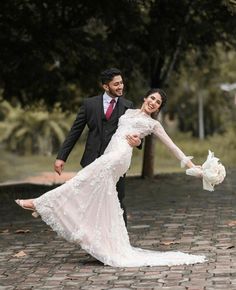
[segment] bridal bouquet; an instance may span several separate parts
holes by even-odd
[[[214,157],[214,153],[209,150],[208,156],[206,161],[205,161],[201,167],[195,167],[187,169],[186,172],[187,175],[196,176],[201,176],[203,179],[203,189],[210,191],[214,191],[214,186],[218,184],[222,183],[226,175],[226,171],[224,166],[219,162],[219,158]]]

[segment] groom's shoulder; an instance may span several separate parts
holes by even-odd
[[[89,104],[91,104],[101,100],[102,96],[103,95],[97,95],[95,96],[91,96],[84,99],[84,103]]]
[[[120,101],[128,108],[132,108],[133,106],[133,102],[123,97],[120,97]]]

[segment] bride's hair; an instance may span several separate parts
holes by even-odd
[[[161,105],[159,109],[159,111],[164,107],[167,101],[167,96],[165,92],[161,89],[157,88],[153,88],[149,90],[148,90],[145,95],[144,98],[146,98],[152,94],[156,93],[160,93],[159,94],[161,97],[162,101]]]

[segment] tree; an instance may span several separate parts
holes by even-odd
[[[225,5],[226,5],[231,12],[235,14],[236,12],[236,0],[224,0]]]
[[[202,59],[200,54],[197,50],[189,52],[180,67],[180,71],[178,73],[174,73],[171,79],[172,86],[169,90],[170,95],[173,96],[169,103],[168,109],[169,113],[179,121],[179,129],[184,132],[188,132],[191,131],[193,136],[198,137],[199,135],[199,119],[204,127],[205,136],[209,137],[211,135],[215,133],[221,134],[226,131],[233,125],[235,111],[235,107],[233,103],[233,95],[226,93],[221,90],[221,84],[226,83],[234,83],[236,76],[235,68],[236,62],[236,54],[233,46],[230,50],[225,50],[224,45],[218,44],[209,50],[207,59]],[[204,118],[200,120],[198,112],[198,97],[201,96],[204,103]]]
[[[38,100],[43,99],[51,106],[56,102],[61,102],[65,108],[69,104],[68,99],[79,97],[71,87],[70,84],[76,84],[80,93],[85,87],[88,93],[93,91],[94,84],[91,79],[97,76],[96,71],[101,69],[103,59],[99,60],[96,50],[103,40],[102,32],[102,28],[95,30],[97,23],[92,24],[92,20],[96,14],[95,7],[85,1],[34,1],[24,0],[22,1],[15,0],[11,1],[1,1],[0,13],[1,21],[0,27],[1,31],[0,38],[2,44],[1,49],[1,82],[4,88],[4,99],[11,100],[15,95],[23,106]],[[93,67],[93,73],[89,72]]]
[[[34,153],[38,154],[49,155],[56,152],[59,148],[70,128],[71,118],[73,116],[68,117],[68,113],[62,112],[60,107],[55,105],[50,115],[43,105],[39,105],[36,107],[30,107],[26,110],[22,109],[19,105],[15,107],[11,106],[7,101],[0,102],[0,112],[3,117],[0,123],[0,141],[6,144],[7,150],[24,154],[30,154]]]
[[[127,45],[133,38],[138,29],[137,21],[132,25],[136,13],[133,5],[124,1],[68,1],[64,0],[54,1],[41,1],[19,0],[7,1],[2,0],[0,4],[0,40],[4,45],[0,46],[1,62],[0,82],[4,89],[3,97],[11,102],[15,95],[23,106],[43,98],[50,107],[57,102],[62,103],[63,108],[74,108],[74,101],[80,102],[84,96],[91,95],[98,91],[98,76],[101,70],[110,66],[118,66],[124,68],[125,73],[132,69],[132,62],[126,62],[132,52]],[[127,22],[130,26],[127,31]],[[133,25],[135,30],[131,29]],[[126,9],[122,8],[126,5]]]

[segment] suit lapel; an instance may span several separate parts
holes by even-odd
[[[117,104],[118,106],[118,118],[120,118],[125,112],[128,107],[129,109],[129,107],[126,102],[126,101],[123,97],[119,97],[119,100]]]

